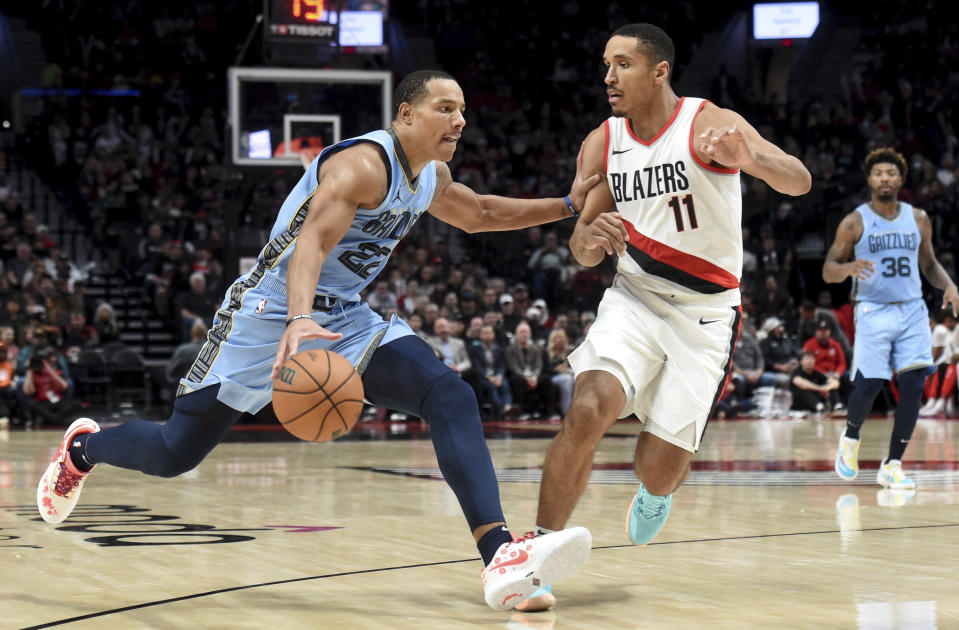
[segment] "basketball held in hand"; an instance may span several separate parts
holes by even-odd
[[[282,425],[295,436],[305,441],[322,442],[337,439],[351,430],[361,414],[363,407],[364,391],[360,375],[356,372],[354,367],[344,356],[325,350],[306,350],[291,356],[280,369],[273,383],[272,404],[276,415]]]

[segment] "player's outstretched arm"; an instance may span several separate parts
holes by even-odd
[[[358,207],[376,207],[385,195],[386,181],[385,167],[375,149],[365,144],[346,149],[329,158],[321,167],[319,187],[310,201],[308,213],[297,237],[296,246],[290,260],[287,276],[287,318],[312,314],[314,296],[323,264],[327,256],[349,229]],[[302,341],[316,338],[337,339],[343,335],[327,331],[306,316],[290,322],[281,336],[270,379],[275,378],[284,361],[296,352]]]
[[[625,255],[628,235],[621,216],[615,209],[615,202],[607,182],[592,188],[587,195],[585,205],[570,240],[570,250],[577,262],[588,267],[598,265],[607,254],[611,255],[616,254]],[[588,173],[601,173],[605,178],[605,131],[602,126],[591,132],[587,137],[580,152],[583,163],[582,171]]]
[[[932,242],[932,226],[927,214],[923,209],[914,208],[914,216],[921,233],[921,238],[918,255],[918,261],[922,273],[933,286],[944,291],[942,308],[947,308],[951,306],[954,316],[959,316],[959,293],[956,285],[936,258]]]
[[[811,175],[799,159],[784,152],[781,148],[765,139],[739,113],[707,103],[696,119],[693,144],[700,158],[707,162],[713,161],[726,168],[737,168],[764,181],[771,187],[781,193],[796,196],[807,193],[811,187]]]
[[[838,227],[834,242],[827,253],[822,272],[823,280],[828,283],[837,283],[842,282],[847,278],[853,276],[861,280],[867,280],[875,273],[874,265],[872,261],[862,259],[846,262],[852,254],[856,243],[862,234],[863,228],[861,217],[858,212],[854,211],[846,215]]]
[[[448,167],[445,163],[437,162],[437,190],[429,210],[432,215],[445,222],[469,233],[492,231],[502,231],[525,228],[570,217],[572,214],[563,198],[518,199],[491,195],[480,195],[468,187],[453,181]],[[587,193],[601,180],[599,175],[582,178],[582,148],[577,161],[577,171],[569,196],[575,211],[580,212],[584,205]]]

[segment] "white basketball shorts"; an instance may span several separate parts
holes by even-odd
[[[596,319],[583,342],[568,358],[576,375],[591,370],[607,371],[619,380],[626,395],[626,403],[619,418],[633,414],[644,423],[644,430],[691,452],[697,451],[709,417],[728,381],[741,320],[738,290],[715,295],[680,293],[671,294],[649,291],[617,275],[601,301]]]

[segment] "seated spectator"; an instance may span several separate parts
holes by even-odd
[[[519,314],[515,307],[515,298],[509,293],[503,293],[499,299],[499,310],[502,316],[503,328],[507,331],[515,331],[517,325],[522,321],[523,317]]]
[[[489,325],[483,325],[480,330],[479,337],[479,343],[470,346],[469,353],[473,369],[477,375],[476,382],[478,386],[476,393],[481,409],[488,403],[492,411],[494,420],[512,407],[512,396],[510,386],[506,376],[506,364],[504,348],[497,342],[494,328]]]
[[[804,345],[816,335],[823,321],[829,327],[831,339],[838,343],[847,361],[852,357],[852,348],[834,313],[828,308],[817,307],[811,300],[805,300],[800,304],[796,338]]]
[[[766,368],[779,373],[789,375],[798,367],[799,363],[796,357],[799,353],[794,342],[785,332],[784,323],[777,317],[770,317],[763,323],[763,330],[767,335],[760,345],[762,349]]]
[[[838,400],[838,391],[840,384],[837,379],[829,377],[815,369],[815,353],[808,351],[803,351],[799,366],[793,372],[791,376],[792,410],[802,411],[829,412]]]
[[[0,355],[0,360],[4,359],[8,361],[15,362],[19,352],[19,348],[17,344],[14,329],[9,326],[0,326],[0,344],[3,344],[5,348],[5,356]]]
[[[450,322],[445,318],[437,318],[434,328],[435,334],[429,339],[429,343],[439,358],[456,373],[462,375],[472,366],[463,340],[452,336]]]
[[[568,248],[559,244],[555,230],[544,233],[542,246],[532,252],[528,262],[528,267],[532,280],[534,297],[545,298],[547,302],[556,305],[559,299],[562,285],[565,280],[565,268],[570,256]]]
[[[480,315],[490,311],[494,311],[498,310],[498,299],[496,289],[491,286],[487,285],[487,287],[483,290],[478,308]]]
[[[474,316],[469,321],[469,325],[464,334],[464,340],[467,345],[468,349],[473,346],[481,343],[480,336],[481,330],[484,324],[484,319],[479,316]]]
[[[11,286],[17,288],[22,288],[24,285],[24,277],[34,263],[34,256],[33,251],[29,244],[22,242],[16,247],[16,257],[6,262],[6,273]]]
[[[384,280],[378,280],[374,286],[374,290],[367,296],[367,302],[372,310],[382,316],[388,309],[399,307],[396,295],[390,289],[388,283]]]
[[[815,368],[829,377],[841,380],[845,374],[848,366],[844,351],[838,342],[832,336],[832,330],[827,320],[821,319],[816,330],[815,335],[807,340],[803,347],[803,351],[813,353],[816,359]]]
[[[550,330],[544,354],[544,375],[550,378],[553,389],[558,395],[558,404],[560,415],[565,416],[570,406],[574,388],[575,377],[567,360],[571,350],[565,328],[560,327]]]
[[[17,405],[17,399],[16,390],[14,386],[14,366],[8,357],[7,349],[3,341],[0,341],[0,430],[8,428],[14,415]]]
[[[959,363],[959,328],[955,317],[950,309],[941,309],[937,315],[938,322],[933,329],[932,340],[932,354],[936,370],[926,379],[925,392],[927,403],[919,410],[922,417],[939,416],[944,413],[948,416],[954,416],[956,412],[955,392],[957,387],[957,363]]]
[[[459,300],[459,315],[458,319],[463,322],[469,322],[471,318],[478,316],[482,317],[482,311],[480,311],[475,294],[471,291],[462,291]]]
[[[779,286],[779,281],[776,275],[772,274],[768,274],[765,278],[765,286],[764,290],[760,292],[757,298],[758,315],[761,317],[773,317],[780,318],[785,317],[787,312],[793,303],[790,295]]]
[[[97,347],[100,343],[99,338],[95,329],[86,323],[86,317],[82,309],[75,309],[70,311],[68,325],[64,328],[62,343],[62,351],[68,356],[74,356],[81,348],[88,347]]]
[[[415,312],[408,315],[407,322],[416,335],[425,341],[428,341],[428,337],[423,330],[423,317],[418,313]]]
[[[55,351],[51,339],[51,330],[42,326],[37,326],[28,330],[27,342],[18,354],[15,374],[24,376],[35,355],[39,354],[50,355],[56,367],[65,379],[69,380],[69,372],[67,363],[64,357]]]
[[[436,303],[430,302],[423,308],[422,315],[423,319],[422,324],[422,331],[429,337],[433,336],[435,332],[435,323],[439,317],[439,307]]]
[[[5,302],[3,311],[0,314],[0,325],[10,329],[13,337],[8,343],[18,345],[24,342],[26,334],[30,321],[28,316],[24,311],[22,303],[18,296],[11,295]]]
[[[101,345],[119,341],[120,335],[119,326],[114,308],[108,302],[103,302],[97,307],[93,324],[95,330],[98,338]]]
[[[180,344],[175,350],[165,369],[166,385],[175,390],[181,378],[185,376],[195,361],[206,339],[208,329],[202,321],[195,321],[190,330],[191,337],[190,341]]]
[[[749,323],[749,317],[744,311],[741,332],[737,341],[733,361],[734,375],[732,379],[736,388],[723,397],[727,400],[731,399],[733,392],[741,405],[745,407],[751,407],[751,397],[755,389],[759,387],[786,387],[789,381],[789,376],[784,373],[772,370],[767,370],[765,360],[761,346],[752,331],[753,327]]]
[[[62,424],[68,422],[74,405],[69,401],[69,384],[65,372],[58,367],[58,355],[51,346],[47,345],[36,349],[31,355],[26,365],[24,378],[18,392],[19,400],[26,427],[38,426],[42,421],[51,424]]]
[[[538,414],[551,403],[551,380],[543,374],[543,364],[542,351],[533,343],[530,325],[524,321],[517,326],[513,342],[506,350],[507,374],[514,401],[521,409],[521,419],[527,419],[533,414]]]
[[[216,309],[219,302],[219,297],[209,294],[206,290],[206,279],[204,274],[200,272],[193,272],[189,277],[190,291],[176,296],[176,310],[180,318],[182,335],[184,340],[189,339],[190,330],[195,322],[200,321],[206,326],[211,326],[212,316]]]
[[[848,301],[841,305],[837,308],[833,308],[832,296],[829,290],[824,289],[819,294],[817,301],[817,305],[820,310],[827,310],[833,314],[846,340],[846,343],[851,347],[854,342],[855,332],[855,319],[853,305]],[[851,350],[847,352],[847,360],[852,358]]]

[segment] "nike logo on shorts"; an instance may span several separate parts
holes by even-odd
[[[705,320],[701,317],[699,320],[699,325],[704,325],[720,321],[719,319],[709,320]]]

